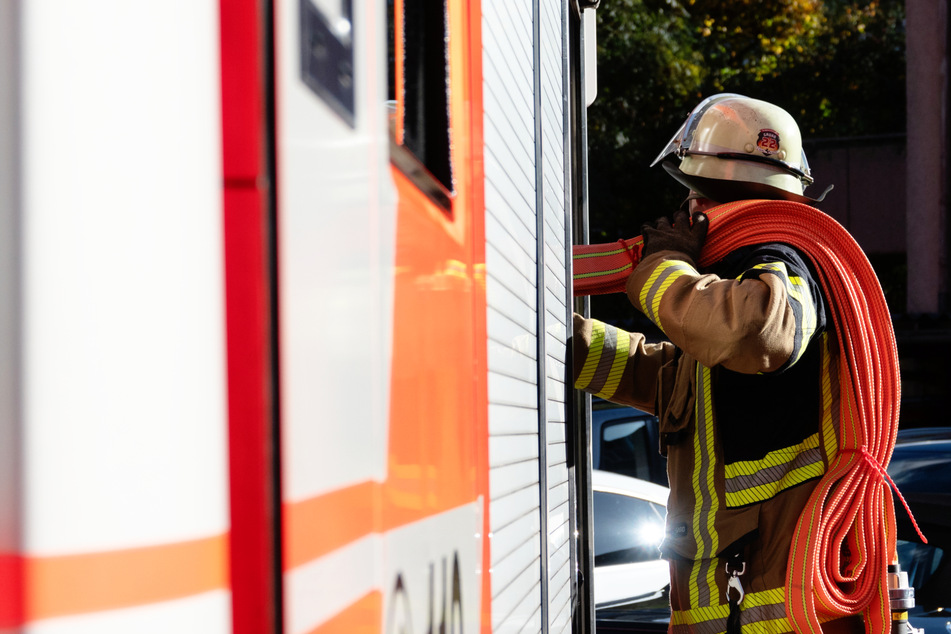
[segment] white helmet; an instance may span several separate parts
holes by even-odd
[[[708,97],[694,109],[680,129],[652,164],[660,163],[678,181],[707,198],[720,203],[752,198],[781,199],[813,204],[821,201],[832,187],[828,187],[816,200],[803,195],[805,188],[814,182],[803,150],[800,132],[795,120],[783,109],[770,103],[736,94],[725,93]]]

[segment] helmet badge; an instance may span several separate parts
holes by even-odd
[[[764,155],[769,156],[778,152],[780,148],[780,136],[775,130],[769,129],[760,129],[758,135],[757,146]]]

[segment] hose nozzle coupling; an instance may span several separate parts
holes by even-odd
[[[915,607],[914,588],[909,585],[907,572],[903,571],[897,562],[888,566],[887,572],[889,601],[892,614],[892,634],[923,634],[925,630],[912,627],[908,620],[908,610]]]

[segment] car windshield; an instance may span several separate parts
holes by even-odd
[[[641,419],[621,419],[603,424],[600,442],[600,461],[599,468],[605,470],[642,479],[650,479],[650,465],[648,453],[652,448],[648,435],[647,422]]]
[[[660,556],[659,546],[664,537],[665,510],[662,506],[645,500],[611,493],[595,491],[593,497],[596,522],[595,537],[595,566],[610,565],[657,560]]]
[[[944,557],[944,551],[940,548],[930,545],[906,541],[898,540],[897,545],[898,555],[902,570],[907,573],[909,584],[913,587],[923,590],[932,578],[942,562]],[[951,594],[951,588],[947,591]]]
[[[900,430],[888,472],[927,541],[923,543],[911,522],[911,517],[907,517],[896,492],[895,499],[897,526],[897,554],[902,569],[908,576],[908,582],[915,590],[915,608],[911,611],[940,614],[951,606],[951,563],[947,554],[951,538],[951,494],[949,490],[949,457],[951,453],[947,428]]]

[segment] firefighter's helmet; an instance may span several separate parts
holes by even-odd
[[[805,188],[814,182],[803,148],[799,128],[792,116],[780,107],[767,102],[731,93],[710,96],[697,106],[651,166],[660,163],[677,180],[690,189],[718,203],[755,198],[792,200],[809,204],[820,202],[832,187],[828,187],[817,199],[804,196]]]

